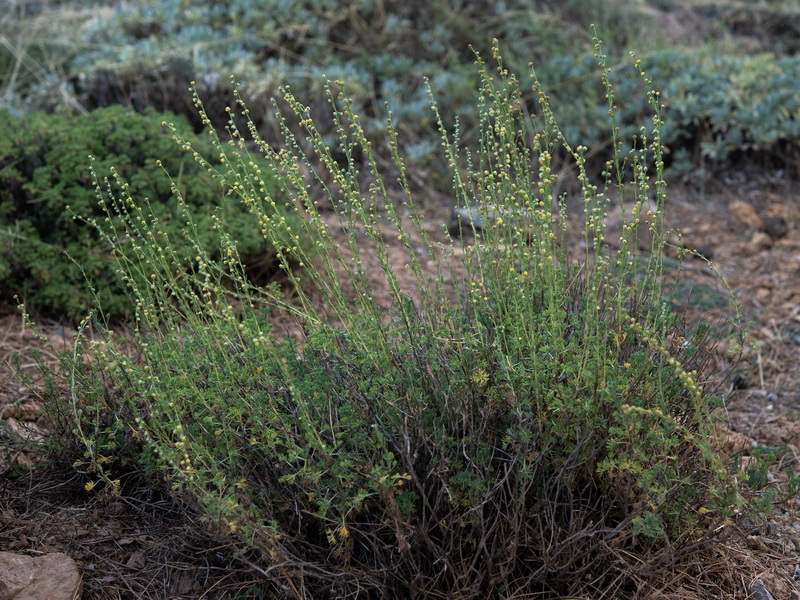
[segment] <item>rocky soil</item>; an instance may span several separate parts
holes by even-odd
[[[129,481],[124,497],[84,491],[79,474],[63,465],[51,464],[29,473],[27,469],[42,458],[41,444],[49,428],[35,393],[15,379],[7,362],[18,352],[22,372],[36,374],[32,351],[42,351],[46,360],[55,363],[56,357],[24,327],[17,310],[8,305],[0,322],[1,381],[0,402],[0,548],[33,556],[62,552],[75,559],[84,576],[84,598],[210,598],[259,597],[247,567],[247,557],[236,557],[226,542],[213,538],[196,520],[190,508]],[[717,368],[730,372],[723,434],[727,451],[752,456],[755,447],[775,450],[780,458],[769,474],[774,486],[783,484],[785,467],[797,467],[800,450],[800,183],[785,181],[781,174],[740,174],[702,186],[681,184],[671,186],[667,210],[669,226],[680,231],[685,245],[712,259],[724,281],[701,259],[688,258],[678,296],[691,319],[703,318],[722,327],[735,313],[729,301],[728,285],[736,294],[744,320],[752,322],[747,331],[750,341],[739,364],[730,363],[724,342],[717,351]],[[742,539],[729,546],[730,560],[749,566],[741,572],[761,574],[731,582],[728,598],[800,599],[800,586],[795,581],[800,553],[800,506],[794,498],[782,504],[765,524],[752,524]],[[430,235],[441,236],[451,213],[445,199],[431,198],[425,208]],[[43,331],[55,349],[69,348],[74,330],[62,323],[45,323]],[[23,447],[7,443],[22,438],[28,441]],[[403,250],[395,248],[399,261]]]

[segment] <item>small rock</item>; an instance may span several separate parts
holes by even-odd
[[[747,228],[752,229],[761,230],[763,227],[763,222],[751,205],[742,201],[736,201],[729,204],[729,209],[732,215],[743,225]]]
[[[760,552],[767,553],[769,552],[769,547],[765,542],[763,537],[759,534],[760,535],[751,535],[746,538],[745,541],[748,547],[753,550]]]
[[[737,373],[733,375],[731,380],[731,384],[734,390],[748,389],[750,382],[749,377],[743,373]]]
[[[78,567],[70,557],[62,553],[53,553],[35,557],[7,552],[0,552],[0,598],[19,600],[80,600],[82,592],[82,579]]]
[[[763,231],[774,240],[781,239],[785,237],[788,233],[788,226],[786,220],[781,217],[765,217],[762,219],[763,225]]]
[[[774,521],[769,521],[766,525],[765,530],[767,535],[773,537],[777,537],[781,535],[781,530],[779,526]],[[777,396],[776,397],[777,400]]]
[[[754,295],[757,300],[761,302],[766,302],[772,297],[774,292],[772,287],[764,286],[760,286],[754,291]]]
[[[447,228],[450,235],[455,238],[462,236],[467,236],[473,233],[473,230],[480,232],[486,225],[486,219],[477,206],[472,206],[467,208],[455,208],[452,212],[450,221],[448,223]]]
[[[754,253],[762,251],[771,248],[773,244],[773,240],[770,236],[765,233],[759,231],[753,234],[750,240],[749,244],[750,248]]]
[[[127,507],[124,502],[114,501],[105,506],[105,511],[106,515],[119,516],[125,513],[127,509]]]
[[[754,580],[749,587],[750,595],[751,600],[774,600],[774,598],[770,592],[758,581]]]
[[[708,260],[712,260],[714,256],[714,250],[711,246],[705,245],[699,245],[692,249],[698,254],[704,258]]]
[[[30,422],[36,421],[42,407],[35,403],[27,401],[23,401],[5,405],[0,412],[0,419],[5,420],[12,419],[16,419],[21,421]]]
[[[126,567],[136,570],[141,570],[147,563],[146,556],[140,551],[136,551],[131,553],[126,562]]]
[[[462,236],[467,237],[475,232],[479,234],[489,227],[503,223],[519,225],[529,219],[529,214],[523,209],[516,209],[504,207],[470,206],[468,207],[454,208],[447,226],[450,236],[454,238]]]

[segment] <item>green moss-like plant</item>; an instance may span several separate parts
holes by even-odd
[[[195,255],[193,243],[217,257],[219,238],[210,221],[227,190],[174,141],[171,133],[162,126],[162,120],[174,121],[175,131],[206,155],[214,148],[204,136],[195,135],[184,119],[150,110],[141,115],[119,105],[76,116],[36,113],[28,115],[15,126],[0,128],[0,292],[4,297],[21,296],[32,310],[78,321],[96,299],[84,280],[92,282],[98,299],[111,319],[130,313],[132,306],[123,283],[117,275],[111,245],[103,245],[94,227],[75,217],[106,218],[106,212],[99,206],[90,167],[90,155],[98,172],[108,172],[112,166],[127,182],[129,193],[148,199],[153,215],[161,221],[182,261]],[[258,221],[242,206],[230,206],[221,217],[236,236],[242,256],[254,259],[261,255],[268,265],[275,252],[260,236]],[[185,221],[178,208],[175,191],[181,195],[200,232],[199,239],[190,242],[183,232]],[[122,252],[131,247],[136,238],[120,240],[114,246]],[[265,161],[255,158],[254,168],[263,167],[267,187],[271,186]],[[12,122],[11,114],[0,112],[0,121]]]

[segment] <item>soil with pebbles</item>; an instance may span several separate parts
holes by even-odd
[[[82,488],[86,478],[65,466],[41,464],[41,444],[49,429],[36,394],[14,378],[7,362],[18,352],[20,370],[36,375],[32,350],[41,350],[45,360],[55,364],[56,356],[32,335],[13,306],[8,306],[0,320],[0,382],[0,513],[0,548],[33,555],[61,551],[76,559],[84,574],[84,598],[205,598],[258,597],[246,556],[236,555],[229,543],[208,533],[188,506],[173,498],[162,496],[130,479],[121,497]],[[782,486],[787,466],[799,471],[800,451],[800,184],[775,175],[742,174],[704,186],[671,185],[667,209],[668,225],[681,231],[684,244],[712,259],[727,285],[701,259],[687,258],[678,296],[692,318],[703,318],[718,324],[733,316],[726,285],[736,293],[744,319],[752,322],[748,329],[749,342],[730,379],[724,433],[727,452],[742,452],[745,462],[756,448],[777,450],[780,459],[768,474],[773,485]],[[733,582],[725,598],[800,599],[800,586],[795,581],[800,553],[800,505],[795,498],[784,502],[766,524],[750,526],[744,537],[729,549],[731,562],[743,564],[741,580]],[[445,198],[426,199],[426,231],[435,240],[442,240],[451,211]],[[42,331],[56,349],[69,348],[75,331],[68,324],[44,322]],[[366,263],[376,283],[375,293],[382,298],[380,265]],[[724,342],[715,357],[721,370],[731,369]],[[392,259],[403,260],[405,250],[389,235]],[[6,443],[11,440],[28,439],[25,445]]]

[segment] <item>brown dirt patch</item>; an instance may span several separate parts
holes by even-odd
[[[38,348],[44,360],[53,365],[58,359],[45,345],[45,339],[58,349],[69,348],[75,330],[56,322],[42,327],[43,339],[35,337],[12,306],[6,308],[0,322],[1,386],[0,474],[0,547],[25,553],[65,552],[78,562],[85,576],[84,598],[210,598],[259,597],[258,580],[230,543],[210,535],[189,506],[172,497],[159,497],[133,475],[123,483],[123,497],[84,490],[85,474],[56,466],[25,472],[40,454],[46,428],[35,393],[13,377],[9,363],[17,352],[19,370],[36,378],[37,370],[31,353]],[[703,190],[686,186],[670,188],[668,212],[669,226],[681,229],[686,244],[710,256],[738,297],[744,316],[754,322],[748,333],[754,343],[745,349],[727,405],[729,450],[751,455],[754,447],[782,449],[782,456],[770,475],[775,486],[782,483],[781,469],[797,464],[800,447],[800,185],[762,176]],[[748,573],[760,572],[759,582],[777,598],[800,598],[800,591],[793,579],[800,551],[800,527],[797,520],[798,506],[794,499],[781,506],[766,524],[752,524],[741,541],[721,549],[730,564],[740,569],[720,598],[748,598],[755,580]],[[732,314],[723,284],[702,261],[689,258],[683,278],[692,284],[680,289],[676,299],[688,305],[692,315],[722,322]],[[435,240],[444,239],[444,228],[451,211],[444,198],[430,198],[425,208],[428,234]],[[366,263],[379,302],[389,303],[376,259],[368,256]],[[736,200],[748,204],[762,223],[746,221],[730,205]],[[786,224],[785,233],[776,236],[765,233],[764,220],[780,217]],[[405,251],[396,239],[389,250],[394,263],[405,261]],[[729,368],[722,344],[718,358],[720,369]],[[413,289],[413,278],[406,270],[401,285]]]

